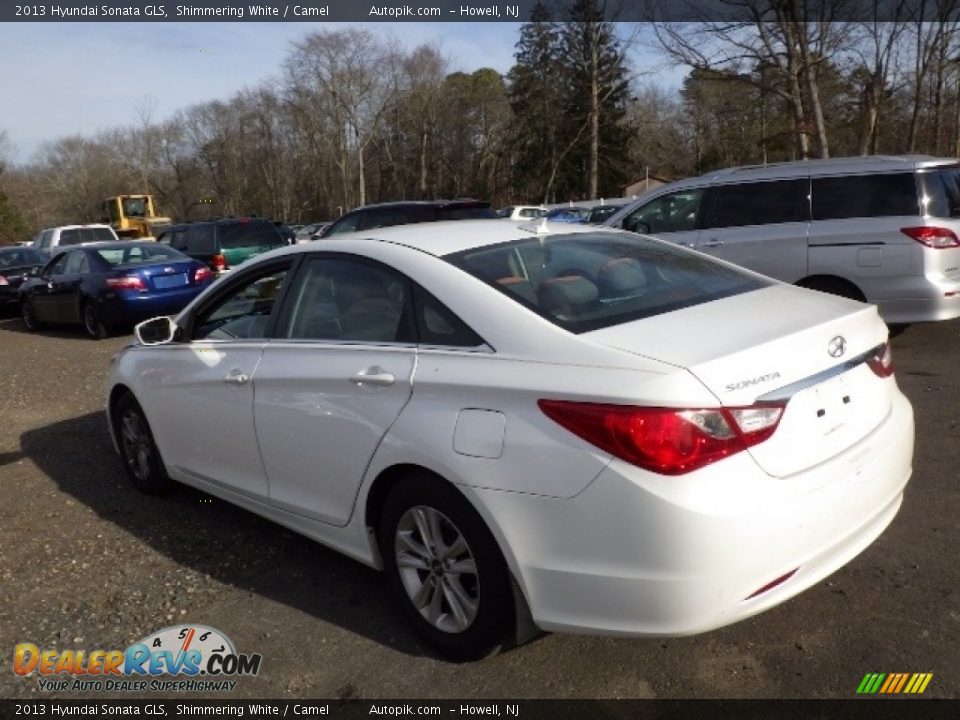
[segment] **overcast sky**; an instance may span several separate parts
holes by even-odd
[[[225,99],[243,87],[253,87],[277,74],[292,42],[325,25],[307,23],[54,23],[0,24],[0,130],[6,130],[13,161],[27,162],[42,142],[77,133],[89,135],[100,129],[135,124],[138,108],[155,105],[154,120],[164,119],[180,108],[214,99]],[[423,43],[436,43],[449,61],[451,70],[472,71],[485,65],[504,73],[512,66],[519,25],[504,23],[378,23],[365,26],[374,32],[391,36],[409,49]],[[638,64],[649,67],[656,61],[651,52],[640,50]],[[668,85],[677,85],[681,74],[671,70],[660,76]]]

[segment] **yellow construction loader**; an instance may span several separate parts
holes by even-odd
[[[102,218],[104,222],[109,223],[120,238],[129,239],[155,239],[165,226],[171,224],[171,218],[156,215],[154,201],[152,195],[119,195],[104,199],[102,206]]]

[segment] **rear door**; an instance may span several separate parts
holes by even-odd
[[[697,249],[713,256],[792,284],[808,275],[809,180],[804,178],[718,185],[710,190],[702,222],[703,229],[698,238]]]
[[[271,502],[287,510],[338,526],[346,525],[367,466],[382,438],[409,399],[416,359],[408,280],[388,267],[354,255],[310,255],[288,296],[288,306],[275,337],[266,347],[255,377],[255,411],[258,440],[269,481]]]
[[[66,261],[62,274],[55,275],[52,281],[54,286],[51,292],[51,299],[53,307],[54,319],[59,322],[68,322],[73,323],[80,322],[81,318],[79,307],[81,287],[85,274],[89,272],[89,261],[84,250],[76,249],[66,253]]]

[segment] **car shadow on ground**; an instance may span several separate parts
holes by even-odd
[[[156,551],[189,570],[286,605],[408,655],[433,656],[414,636],[399,610],[387,595],[381,574],[267,520],[190,487],[179,485],[169,496],[148,497],[133,489],[113,448],[103,412],[96,412],[23,433],[20,438],[22,452],[63,491],[94,511],[98,516],[145,542]]]

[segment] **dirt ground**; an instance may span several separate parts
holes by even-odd
[[[960,371],[960,320],[909,327],[893,341],[898,381],[915,406],[917,425],[916,469],[900,513],[882,537],[844,569],[791,601],[760,616],[706,635],[672,640],[630,640],[552,634],[478,664],[458,665],[444,663],[419,644],[387,596],[379,574],[253,515],[188,488],[161,499],[139,496],[126,481],[108,436],[103,409],[103,385],[110,358],[129,338],[91,341],[72,328],[27,335],[15,317],[0,320],[0,648],[9,663],[16,643],[32,642],[41,647],[120,649],[156,630],[178,623],[201,623],[223,630],[241,652],[263,654],[261,674],[240,681],[233,692],[207,697],[450,698],[744,698],[765,697],[850,698],[867,672],[933,672],[925,697],[960,697],[960,471]],[[0,698],[51,697],[86,699],[97,694],[40,692],[35,678],[16,677],[9,666],[0,672]]]

